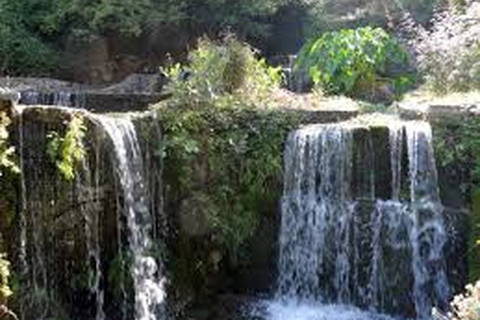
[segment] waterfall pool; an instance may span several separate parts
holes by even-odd
[[[261,301],[252,309],[251,316],[255,318],[260,318],[268,320],[400,320],[398,318],[374,312],[365,311],[355,307],[346,305],[328,305],[311,303],[311,304],[298,302],[293,300],[273,300],[269,301]]]

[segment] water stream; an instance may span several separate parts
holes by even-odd
[[[446,237],[441,204],[438,192],[435,163],[431,141],[431,128],[426,122],[393,122],[388,124],[388,132],[384,134],[373,128],[350,124],[309,126],[291,133],[286,144],[284,193],[282,201],[282,217],[279,241],[278,283],[274,302],[266,303],[270,320],[383,319],[390,317],[381,314],[429,319],[432,306],[444,307],[450,295],[443,254]]]
[[[281,204],[281,224],[279,234],[278,276],[274,300],[265,302],[262,316],[269,320],[384,320],[404,318],[429,319],[432,306],[444,307],[451,295],[443,252],[447,238],[438,188],[430,125],[422,122],[403,122],[394,120],[377,127],[356,122],[307,126],[291,133],[286,142],[284,158],[285,162],[284,189]],[[37,301],[26,303],[39,312],[24,318],[37,319],[58,316],[53,311],[57,293],[85,298],[85,305],[71,307],[78,317],[98,320],[113,319],[158,320],[167,318],[166,307],[165,271],[154,240],[162,238],[167,230],[159,213],[163,205],[162,192],[162,168],[154,154],[159,146],[153,142],[161,135],[159,127],[153,126],[155,138],[141,139],[145,133],[134,125],[134,119],[129,116],[86,115],[96,133],[87,147],[91,158],[85,158],[77,169],[74,184],[61,179],[55,166],[46,154],[49,133],[64,126],[63,121],[38,121],[35,116],[48,117],[40,107],[19,115],[18,144],[21,172],[20,246],[18,255],[23,283]],[[114,281],[110,279],[117,256],[126,258],[132,285],[121,283],[121,298],[115,297]],[[72,109],[63,108],[56,110],[68,114]]]
[[[164,280],[161,267],[148,251],[152,249],[152,242],[151,238],[153,218],[149,209],[149,200],[144,172],[142,156],[134,125],[129,118],[119,118],[97,117],[99,121],[111,139],[113,143],[116,160],[116,173],[120,182],[120,186],[123,190],[123,210],[127,220],[130,250],[133,256],[132,276],[134,281],[135,299],[135,320],[151,320],[162,319],[163,307],[165,297]]]
[[[19,108],[17,149],[19,154],[21,201],[18,223],[19,232],[18,265],[22,293],[21,310],[23,319],[63,318],[68,313],[73,315],[73,319],[120,319],[151,320],[166,319],[164,278],[164,269],[159,251],[159,240],[164,232],[155,228],[163,223],[161,193],[161,165],[157,164],[158,158],[148,150],[143,154],[139,139],[132,119],[128,117],[116,118],[85,113],[85,124],[89,125],[91,136],[84,141],[86,153],[81,162],[75,168],[75,179],[66,182],[48,151],[52,131],[60,137],[72,112],[84,112],[77,109],[45,106]],[[161,139],[159,129],[152,124],[152,133],[148,140],[149,145],[157,146]]]

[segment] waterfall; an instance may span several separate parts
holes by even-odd
[[[164,279],[161,273],[162,269],[154,258],[149,255],[152,244],[151,235],[153,218],[149,208],[149,202],[141,152],[134,125],[131,120],[126,118],[118,119],[103,117],[97,117],[99,121],[113,143],[115,155],[116,171],[123,193],[123,212],[127,221],[130,250],[133,256],[132,276],[134,281],[136,320],[155,320],[159,314],[163,312],[163,303],[165,298]]]
[[[25,176],[24,153],[23,113],[23,108],[17,108],[18,116],[18,125],[17,129],[19,158],[20,176],[20,195],[21,207],[19,211],[19,221],[18,225],[19,235],[19,250],[17,258],[19,263],[19,270],[20,280],[24,282],[28,288],[29,272],[29,268],[27,258],[27,228],[26,205],[27,198]],[[25,312],[24,301],[20,300],[21,304],[20,306],[21,318],[25,318]]]
[[[437,175],[431,142],[431,130],[429,125],[425,123],[407,124],[407,132],[410,168],[409,172],[410,178],[410,187],[411,209],[413,224],[411,231],[411,241],[413,249],[412,267],[415,275],[415,283],[414,294],[417,313],[424,318],[429,315],[435,299],[445,302],[449,295],[449,288],[445,270],[445,263],[442,250],[446,240],[445,229],[443,223],[442,208],[439,196],[437,181]]]
[[[69,91],[43,92],[32,90],[29,90],[20,92],[20,99],[19,103],[23,105],[51,105],[58,106],[75,107],[79,107],[79,108],[83,106],[83,96],[79,93],[73,93]]]
[[[443,252],[446,236],[437,184],[437,176],[431,140],[431,128],[426,122],[394,122],[387,123],[385,135],[381,129],[357,124],[321,125],[308,126],[290,134],[285,147],[285,177],[279,243],[278,280],[275,302],[269,308],[272,319],[318,320],[330,318],[332,311],[337,319],[368,319],[385,318],[382,314],[414,316],[420,319],[429,319],[432,306],[444,306],[450,295]],[[313,312],[309,307],[323,305]],[[305,307],[305,314],[297,313]]]
[[[97,202],[99,186],[98,179],[98,171],[92,183],[91,171],[88,163],[85,158],[82,161],[81,169],[77,171],[76,185],[78,196],[78,201],[80,204],[80,210],[84,219],[85,237],[85,244],[87,251],[88,267],[93,269],[94,275],[90,290],[95,298],[95,320],[105,320],[104,308],[104,292],[100,285],[102,277],[101,262],[100,233],[100,226],[98,204]],[[97,167],[99,167],[98,161],[96,161]]]
[[[142,133],[142,140],[138,136],[131,118],[118,119],[84,113],[84,121],[88,134],[84,140],[85,156],[75,166],[75,178],[71,181],[65,179],[58,168],[57,159],[48,152],[53,136],[62,138],[66,131],[65,123],[79,110],[61,107],[37,106],[20,108],[17,124],[17,149],[19,153],[21,202],[18,219],[18,249],[14,265],[19,275],[22,319],[60,318],[105,320],[114,319],[132,319],[135,310],[135,320],[165,319],[165,309],[164,270],[158,249],[163,247],[151,238],[164,238],[164,218],[162,214],[161,161],[155,152],[161,142],[161,135],[156,120],[139,119],[137,124]]]

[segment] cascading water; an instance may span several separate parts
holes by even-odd
[[[429,125],[425,123],[407,124],[407,130],[410,170],[410,192],[413,227],[411,231],[411,241],[413,249],[412,267],[415,277],[414,297],[417,313],[424,318],[430,313],[431,306],[437,301],[443,302],[447,301],[449,293],[449,287],[446,275],[442,249],[446,241],[445,229],[443,225],[442,209],[437,184],[437,175],[431,142],[431,130]]]
[[[58,318],[107,320],[114,319],[133,319],[134,311],[136,320],[166,319],[163,266],[151,256],[163,247],[158,242],[163,236],[164,217],[162,207],[161,178],[162,168],[160,156],[148,149],[157,150],[162,138],[155,119],[135,119],[143,138],[139,140],[131,119],[118,119],[90,114],[77,109],[45,106],[21,107],[18,116],[17,144],[22,172],[20,183],[21,189],[21,203],[18,221],[18,248],[15,265],[21,282],[22,317],[26,319]],[[82,113],[88,135],[83,141],[86,152],[81,162],[76,164],[74,180],[67,180],[62,175],[54,154],[46,151],[51,147],[55,137],[62,139],[66,131],[65,125],[73,115]]]
[[[164,303],[165,295],[164,284],[165,280],[162,276],[162,268],[149,254],[152,245],[151,236],[153,218],[149,210],[148,195],[146,188],[142,156],[134,125],[129,119],[118,119],[103,117],[96,117],[110,137],[113,143],[116,160],[116,172],[119,178],[120,186],[123,190],[124,203],[123,210],[127,220],[130,250],[133,256],[132,276],[134,281],[136,320],[152,320],[161,319],[164,314]]]
[[[73,111],[65,108],[42,107],[32,108],[23,106],[18,108],[18,145],[20,169],[22,173],[20,177],[21,197],[21,209],[19,213],[19,251],[18,262],[20,279],[22,283],[22,313],[24,318],[47,318],[60,311],[56,307],[58,293],[73,286],[89,289],[88,299],[95,296],[95,320],[101,320],[105,318],[103,311],[103,291],[100,285],[102,274],[100,264],[99,211],[94,194],[98,188],[92,184],[91,171],[87,159],[82,159],[82,166],[77,171],[74,183],[69,183],[62,179],[45,151],[48,147],[49,133],[58,129],[54,121],[31,121],[37,116],[44,114],[47,120],[52,113],[62,114],[68,118]],[[87,274],[90,279],[84,281],[78,276],[81,272]],[[72,254],[78,255],[79,264],[71,260]],[[72,283],[65,283],[65,278],[69,278]],[[85,314],[91,315],[86,309]]]
[[[46,92],[42,92],[31,90],[27,90],[20,93],[20,99],[19,103],[25,105],[52,105],[56,106],[77,107],[82,107],[83,101],[82,95],[79,93],[73,93],[69,91]]]
[[[429,318],[432,306],[444,306],[450,294],[442,251],[446,240],[432,147],[430,125],[420,122],[394,122],[388,123],[388,132],[380,134],[373,128],[356,124],[322,125],[308,126],[292,133],[286,142],[284,195],[282,201],[282,219],[279,242],[278,283],[275,301],[268,306],[270,318],[276,320],[371,319],[385,319],[382,313],[413,316],[423,319]]]
[[[104,292],[100,285],[102,276],[101,263],[100,232],[100,224],[96,199],[98,199],[98,194],[99,187],[98,178],[95,176],[95,184],[92,183],[91,171],[85,157],[82,161],[81,169],[77,173],[76,184],[80,206],[80,210],[83,216],[85,231],[85,241],[88,257],[88,263],[94,266],[90,266],[94,272],[94,276],[91,287],[91,291],[95,299],[95,320],[105,320],[105,314],[103,309],[104,305]]]

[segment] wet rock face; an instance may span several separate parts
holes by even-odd
[[[90,241],[94,238],[100,241],[97,235],[110,233],[102,226],[117,227],[116,218],[106,212],[114,206],[112,185],[112,176],[108,176],[108,160],[96,161],[95,144],[101,141],[89,140],[91,158],[86,161],[92,161],[92,173],[82,168],[77,173],[77,180],[71,183],[64,180],[52,160],[47,154],[49,140],[47,136],[52,132],[58,132],[61,136],[65,131],[64,122],[69,120],[70,113],[64,110],[39,108],[25,110],[18,120],[17,149],[20,155],[20,165],[23,173],[20,187],[21,193],[18,213],[19,217],[18,232],[23,238],[19,242],[16,265],[17,271],[21,276],[21,302],[30,301],[35,307],[22,310],[26,319],[32,319],[41,315],[43,311],[38,307],[44,304],[52,306],[47,310],[49,316],[68,315],[71,319],[86,318],[95,318],[95,304],[96,294],[90,291],[96,272],[94,260],[89,253]],[[80,176],[100,173],[104,172],[98,186],[80,183]],[[104,246],[106,251],[104,256],[114,258],[116,249],[120,244],[116,241]],[[101,217],[102,225],[92,225],[89,220]],[[59,301],[53,301],[57,296]]]
[[[17,213],[24,212],[23,221],[18,216],[9,232],[16,235],[15,244],[6,244],[15,260],[15,267],[22,279],[22,290],[35,308],[24,311],[26,320],[40,316],[38,306],[48,304],[51,315],[80,319],[98,319],[98,288],[103,290],[105,319],[110,320],[133,316],[132,282],[128,273],[128,232],[125,219],[118,211],[125,199],[119,187],[112,158],[113,146],[97,123],[86,114],[87,132],[86,144],[87,148],[86,170],[79,168],[79,181],[70,184],[63,180],[54,164],[46,153],[49,132],[63,133],[71,112],[64,108],[27,108],[17,120],[15,139],[24,170],[24,187],[18,182]],[[278,189],[278,202],[263,205],[260,226],[248,241],[240,261],[229,262],[229,253],[212,238],[207,227],[202,200],[183,197],[167,177],[173,172],[163,172],[161,125],[152,115],[133,119],[144,164],[144,174],[148,187],[149,209],[154,215],[154,239],[167,239],[169,259],[167,265],[171,272],[178,272],[179,277],[171,279],[169,284],[172,310],[181,314],[191,315],[197,319],[221,317],[224,311],[213,312],[217,297],[223,293],[256,295],[260,293],[269,294],[276,285],[278,253],[278,237],[281,220],[280,205],[282,190]],[[374,200],[388,200],[395,183],[400,198],[408,198],[407,169],[408,156],[405,147],[397,157],[401,159],[401,177],[391,178],[395,164],[391,161],[392,143],[388,128],[384,126],[358,127],[352,134],[355,142],[351,150],[351,192],[358,200],[356,222],[359,227],[359,255],[367,261],[372,259],[373,253],[369,241],[377,230],[371,226]],[[460,240],[464,232],[464,213],[460,204],[447,200],[447,234],[455,233],[459,236],[447,244],[448,269],[454,271],[449,275],[458,280],[464,273],[464,259],[457,258],[466,245]],[[409,263],[397,263],[398,272],[388,274],[393,277],[401,274],[404,281],[397,285],[388,287],[388,298],[400,295],[408,290],[414,281],[411,275],[401,272],[409,267]],[[386,245],[382,247],[388,261],[408,261],[409,251]],[[339,120],[351,117],[353,113],[329,114],[306,114],[303,122]],[[414,315],[411,296],[405,295],[396,305],[385,305],[386,309]],[[365,288],[370,282],[368,263],[358,263],[359,284]],[[193,165],[194,175],[205,184],[208,178],[203,165]],[[441,190],[443,183],[456,190],[450,179],[442,180],[443,169],[439,166]],[[376,237],[388,238],[393,231],[384,226]],[[26,227],[25,248],[19,247],[21,233],[16,231]],[[96,277],[101,274],[99,287],[95,288]],[[362,296],[354,302],[363,306]],[[453,285],[463,286],[463,278]],[[337,243],[331,240],[327,246],[334,247]],[[92,254],[92,249],[98,244],[98,252]],[[455,193],[445,199],[456,199]],[[397,236],[405,237],[401,229]],[[332,285],[325,290],[335,291]],[[387,203],[382,209],[389,210]],[[1,230],[9,227],[0,225]],[[355,290],[351,284],[348,290]],[[161,214],[164,207],[166,214]]]
[[[41,316],[58,317],[69,319],[105,319],[132,318],[134,313],[129,251],[129,231],[126,225],[126,219],[122,214],[125,199],[115,173],[113,145],[97,121],[84,112],[84,122],[88,129],[85,140],[86,158],[76,168],[74,181],[66,181],[47,152],[51,133],[56,131],[61,138],[65,134],[66,126],[71,117],[71,109],[38,107],[25,109],[15,119],[14,139],[19,158],[19,164],[23,173],[16,182],[16,214],[11,225],[0,227],[12,236],[6,246],[19,279],[18,300],[19,311],[25,319],[35,319]],[[138,119],[135,123],[142,141],[142,155],[148,180],[144,182],[151,200],[149,210],[154,215],[152,236],[158,240],[164,235],[166,224],[161,213],[162,204],[161,183],[161,160],[156,150],[160,149],[161,138],[157,121],[150,119]]]

